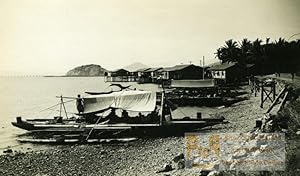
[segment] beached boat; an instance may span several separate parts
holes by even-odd
[[[17,117],[17,121],[11,123],[16,127],[30,131],[37,134],[49,135],[66,134],[70,135],[75,134],[81,134],[81,138],[88,140],[92,138],[103,138],[136,136],[155,135],[161,135],[159,136],[181,134],[185,132],[189,132],[197,129],[225,122],[223,118],[201,118],[195,119],[188,117],[184,117],[181,119],[172,119],[172,106],[165,100],[163,91],[159,97],[156,92],[133,90],[124,90],[122,91],[94,95],[90,95],[80,99],[83,103],[82,112],[78,113],[76,118],[68,119],[62,119],[62,117],[56,117],[53,119],[32,119],[24,120],[20,117]],[[118,116],[115,112],[118,110],[122,111],[122,115]],[[161,98],[157,102],[157,97]],[[137,114],[136,116],[132,116],[132,114]],[[35,142],[40,140],[31,140]]]
[[[229,106],[237,102],[244,100],[244,98],[238,97],[236,92],[231,91],[232,88],[220,87],[216,85],[214,79],[206,79],[204,80],[171,80],[171,82],[165,96],[167,97],[167,99],[178,106],[204,106],[208,107],[225,106]]]

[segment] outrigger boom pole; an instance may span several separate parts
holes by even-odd
[[[68,117],[66,109],[64,103],[63,98],[64,97],[60,96],[60,101],[61,99],[60,106],[60,118],[61,116],[62,108],[63,106],[64,110],[67,120],[68,118]]]
[[[61,117],[62,105],[62,95],[61,97],[60,101],[61,99],[60,106],[60,113],[59,117]]]

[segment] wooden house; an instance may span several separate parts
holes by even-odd
[[[145,73],[152,77],[153,78],[159,76],[160,72],[160,70],[164,69],[162,67],[158,67],[156,68],[151,68],[147,70],[145,70]]]
[[[149,69],[151,68],[140,68],[142,69],[138,69],[132,72],[131,73],[132,76],[134,77],[135,81],[140,82],[140,80],[144,77],[143,74],[144,76],[144,71],[148,70]]]
[[[128,70],[124,69],[119,69],[112,71],[108,72],[107,76],[105,77],[105,81],[110,82],[124,82],[135,81],[134,78]]]
[[[244,72],[242,68],[237,65],[237,63],[224,63],[216,65],[215,65],[211,67],[208,69],[211,73],[212,78],[215,79],[220,80],[226,83],[233,82],[242,78],[245,73]]]
[[[136,70],[134,75],[138,78],[142,76],[143,74],[144,76],[145,71],[149,70],[151,68],[143,68]]]
[[[198,79],[202,79],[203,77],[203,71],[204,71],[202,67],[191,64],[189,65],[178,65],[171,67],[169,67],[162,69],[161,74],[162,72],[162,78],[165,80],[172,80],[170,79],[177,80],[185,80]]]
[[[128,71],[124,69],[118,69],[116,70],[111,72],[111,76],[128,76],[129,75],[129,71]]]
[[[160,79],[161,74],[161,70],[163,69],[162,67],[158,67],[156,68],[151,68],[145,71],[144,72],[145,78],[146,78],[150,79],[146,81],[149,82],[156,83],[158,79]]]

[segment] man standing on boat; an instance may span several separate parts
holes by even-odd
[[[172,120],[172,116],[171,109],[168,103],[166,103],[168,102],[164,103],[163,107],[162,116],[164,119],[164,120],[168,122]]]
[[[79,114],[84,112],[84,103],[83,100],[84,102],[83,98],[81,98],[80,94],[78,94],[76,104],[77,109],[79,113]]]
[[[127,120],[129,117],[128,112],[125,110],[122,111],[122,117],[121,115],[122,118]]]

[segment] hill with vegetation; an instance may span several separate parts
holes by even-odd
[[[103,69],[100,65],[92,64],[88,64],[90,65],[85,65],[79,66],[73,69],[68,71],[66,74],[66,76],[104,76],[104,73],[108,71],[104,68]]]

